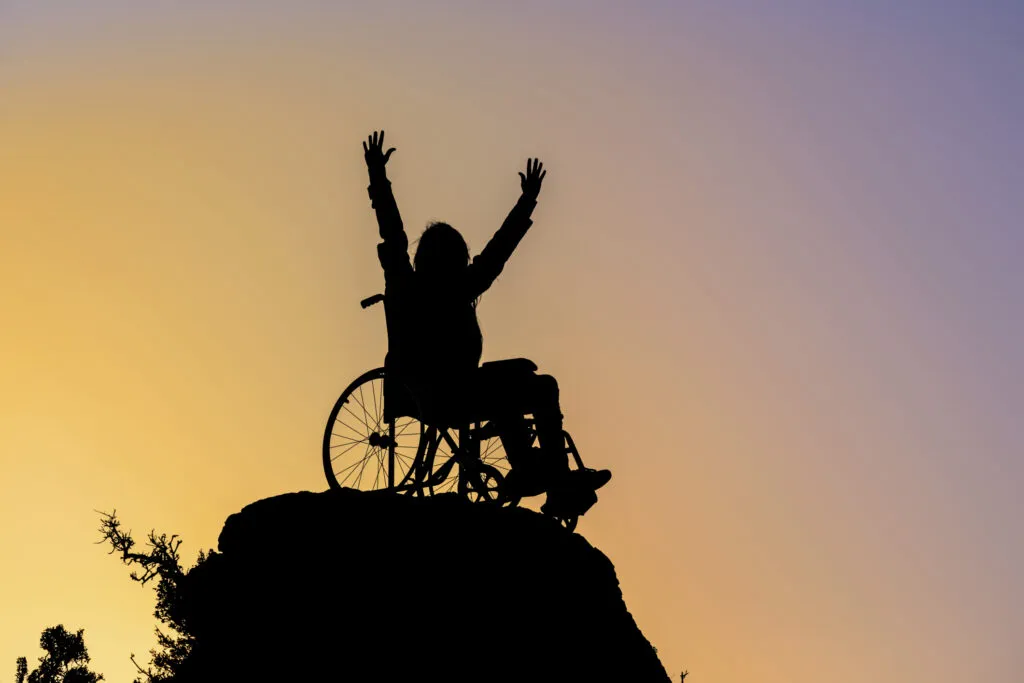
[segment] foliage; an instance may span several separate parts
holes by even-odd
[[[144,669],[136,662],[134,654],[130,657],[142,676],[151,683],[168,683],[175,680],[192,650],[194,640],[185,606],[185,580],[188,572],[181,565],[179,551],[181,540],[175,535],[157,534],[152,529],[148,534],[144,551],[138,551],[130,530],[124,531],[115,512],[101,514],[102,543],[110,543],[110,554],[119,554],[124,565],[137,568],[130,573],[132,579],[144,585],[155,579],[157,599],[154,615],[168,630],[156,627],[157,647],[150,650],[151,665]],[[212,555],[212,550],[208,553],[200,552],[195,567]],[[142,679],[137,677],[136,683],[141,683]]]
[[[18,657],[16,683],[84,683],[96,683],[103,680],[103,676],[89,670],[87,665],[90,660],[84,641],[84,628],[74,633],[67,631],[62,624],[44,630],[40,639],[40,647],[46,652],[39,660],[39,665],[29,674],[26,657]]]

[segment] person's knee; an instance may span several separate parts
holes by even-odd
[[[547,375],[538,375],[536,378],[536,387],[537,395],[546,403],[557,405],[559,396],[559,388],[557,382],[553,376]]]
[[[551,392],[558,392],[558,385],[556,379],[550,375],[536,375],[536,382],[538,386],[541,390]]]

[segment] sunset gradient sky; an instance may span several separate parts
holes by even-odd
[[[359,141],[381,126],[396,149],[390,165],[396,196],[413,238],[430,218],[448,220],[479,251],[519,194],[517,171],[538,155],[549,171],[529,235],[479,309],[487,359],[527,355],[560,380],[567,423],[588,463],[616,474],[579,530],[614,561],[628,607],[674,677],[685,667],[694,683],[837,683],[1019,680],[1024,664],[1024,81],[1024,4],[1007,0],[716,0],[444,2],[0,0],[0,554],[0,678],[13,677],[16,655],[36,659],[39,631],[56,623],[84,629],[94,664],[111,681],[131,680],[130,652],[142,656],[154,643],[153,596],[97,545],[98,511],[116,509],[128,527],[179,533],[188,559],[215,543],[225,518],[251,501],[287,491],[325,489],[318,448],[327,413],[346,383],[384,358],[383,312],[356,304],[383,287]]]

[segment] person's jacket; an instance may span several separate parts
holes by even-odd
[[[435,393],[446,393],[445,387],[459,387],[479,364],[482,350],[482,336],[475,312],[475,303],[501,273],[506,262],[532,224],[531,215],[537,200],[522,195],[493,237],[460,276],[444,285],[432,286],[413,269],[408,252],[408,240],[389,181],[382,175],[372,178],[368,191],[378,220],[381,242],[377,246],[378,257],[385,274],[385,305],[389,345],[385,366],[409,384],[432,389]]]

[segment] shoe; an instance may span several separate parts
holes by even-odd
[[[601,470],[596,470],[588,468],[584,468],[570,473],[570,478],[579,485],[595,491],[609,482],[612,476],[610,470],[605,469]]]

